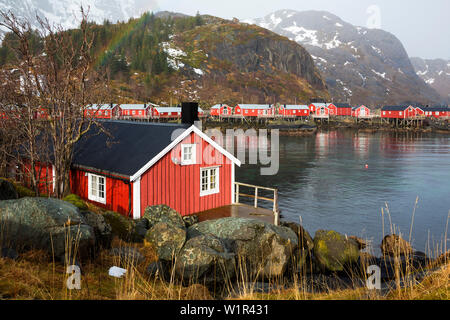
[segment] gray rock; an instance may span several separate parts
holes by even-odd
[[[221,239],[225,246],[230,252],[235,253],[239,265],[245,265],[245,270],[241,270],[253,276],[259,276],[265,278],[280,276],[285,272],[298,245],[298,239],[294,232],[288,228],[274,225],[257,220],[231,217],[214,220],[204,221],[194,225],[188,229],[188,240],[198,236],[211,234]]]
[[[6,180],[2,179],[0,179],[0,201],[3,200],[19,199],[18,198],[18,194],[13,184],[10,182]]]
[[[185,283],[204,283],[208,285],[216,283],[225,283],[235,276],[235,254],[228,251],[222,241],[218,238],[212,235],[202,235],[188,240],[180,252],[177,256],[175,267],[176,275]]]
[[[148,220],[149,224],[149,229],[155,225],[160,222],[164,222],[172,226],[180,228],[185,228],[185,223],[179,213],[173,209],[166,205],[158,205],[154,206],[150,206],[145,209],[144,214],[144,218]]]
[[[349,265],[357,263],[359,258],[359,244],[354,240],[346,238],[345,236],[335,231],[329,230],[318,230],[315,235],[314,240],[314,257],[318,266],[322,271],[329,272],[334,272],[343,271],[346,265]]]
[[[384,237],[380,246],[381,250],[384,255],[393,256],[401,256],[408,255],[412,254],[414,250],[409,242],[405,240],[400,236],[395,234],[391,234]]]
[[[18,251],[30,249],[41,249],[46,250],[52,255],[56,257],[64,256],[66,249],[66,239],[70,239],[69,244],[73,249],[77,244],[77,254],[83,257],[90,256],[95,250],[95,233],[93,228],[87,224],[84,218],[76,207],[71,204],[57,199],[39,198],[23,198],[15,200],[0,201],[0,224],[3,228],[0,237],[0,242],[8,247]]]
[[[306,263],[311,256],[311,251],[313,250],[314,244],[312,237],[310,235],[300,224],[292,222],[282,222],[281,225],[290,229],[297,235],[298,239],[298,247],[295,252],[294,259],[295,257],[294,266],[294,271],[299,272],[303,272]]]
[[[145,238],[156,250],[159,259],[166,261],[172,261],[179,252],[183,246],[186,240],[186,230],[183,223],[183,227],[178,227],[166,222],[157,222],[151,229],[147,231]]]
[[[195,224],[199,222],[199,219],[197,215],[191,215],[187,216],[184,216],[182,217],[185,223],[186,228],[188,228]]]
[[[113,237],[112,230],[111,226],[107,223],[103,215],[88,211],[80,212],[84,218],[87,225],[91,226],[94,230],[95,235],[98,247],[105,248],[111,248],[111,242]]]
[[[150,228],[149,222],[146,218],[142,218],[140,219],[134,220],[134,233],[136,242],[143,242],[144,239],[147,232]]]

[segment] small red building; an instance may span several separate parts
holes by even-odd
[[[85,116],[88,117],[94,117],[100,119],[111,119],[115,116],[118,116],[120,113],[120,108],[118,104],[94,104],[86,108],[85,112]]]
[[[93,126],[91,133],[83,137],[76,145],[70,175],[70,188],[73,193],[98,206],[135,218],[141,218],[147,206],[165,204],[182,214],[186,215],[234,203],[235,164],[240,166],[241,162],[196,127],[187,125],[121,121],[102,121],[102,129]],[[47,193],[53,189],[52,183],[53,167],[44,165],[40,168],[44,175],[42,179],[42,189]]]
[[[285,116],[308,117],[310,113],[309,107],[306,105],[281,105],[278,110],[278,114]]]
[[[424,107],[420,106],[415,106],[416,115],[425,115]]]
[[[225,116],[232,115],[233,113],[233,108],[229,106],[226,104],[217,104],[213,106],[212,106],[210,110],[210,115],[213,116],[220,116],[224,115]]]
[[[128,118],[147,118],[151,116],[151,105],[143,104],[123,104],[119,106],[120,108],[120,116]]]
[[[181,118],[181,107],[163,107],[157,106],[159,107],[153,107],[152,110],[152,117],[159,118]]]
[[[324,104],[322,105],[317,105],[315,106],[315,110],[314,115],[316,116],[329,117],[330,113],[329,107]]]
[[[352,108],[349,104],[345,103],[336,103],[335,105],[331,104],[328,106],[331,112],[331,108],[334,107],[335,107],[336,112],[335,115],[338,116],[351,116],[352,114]],[[331,113],[329,114],[331,115]]]
[[[442,118],[446,118],[450,117],[450,108],[445,106],[434,106],[436,107],[431,107],[423,108],[424,112],[424,115],[427,117]]]
[[[321,107],[328,107],[329,104],[328,103],[318,102],[314,102],[316,103],[312,103],[309,105],[310,113],[312,114],[316,114],[316,110]]]
[[[360,105],[362,106],[352,108],[352,117],[358,118],[361,117],[369,117],[371,114],[371,112],[369,108],[363,105]]]
[[[381,118],[396,119],[405,119],[412,118],[416,116],[416,109],[412,106],[384,106],[381,110]]]
[[[250,117],[267,116],[271,116],[275,115],[275,109],[272,105],[268,104],[269,105],[251,104],[239,104],[234,108],[234,113],[237,115],[241,115]]]

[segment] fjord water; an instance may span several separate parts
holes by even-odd
[[[450,136],[446,134],[385,132],[370,133],[351,130],[338,130],[334,131],[323,131],[311,136],[280,136],[279,157],[279,172],[274,176],[260,176],[260,165],[244,164],[236,170],[236,181],[258,185],[279,188],[279,206],[284,220],[299,222],[301,217],[303,225],[312,235],[319,229],[331,229],[349,235],[355,235],[371,241],[375,253],[383,237],[382,208],[384,208],[384,234],[389,233],[391,223],[408,239],[416,200],[418,196],[413,226],[412,239],[413,246],[418,250],[428,252],[435,249],[437,244],[443,244],[448,212],[450,208]],[[386,209],[386,203],[389,209],[391,221]],[[450,248],[450,243],[447,239],[447,247]],[[266,202],[267,208],[272,204]]]

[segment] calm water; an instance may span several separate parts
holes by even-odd
[[[323,131],[312,137],[294,137],[280,136],[280,166],[278,174],[273,176],[260,176],[259,165],[244,165],[236,170],[236,181],[279,188],[280,208],[285,220],[299,222],[300,215],[304,226],[313,235],[319,229],[332,229],[348,235],[356,235],[373,241],[374,249],[380,245],[383,235],[381,209],[388,205],[393,224],[408,238],[416,199],[419,196],[413,227],[412,242],[417,250],[428,251],[427,243],[433,245],[443,241],[448,213],[450,209],[450,135],[414,133],[364,133],[348,130]],[[390,222],[385,209],[385,234],[389,231]],[[447,239],[447,247],[450,243]]]

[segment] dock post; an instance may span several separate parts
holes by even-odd
[[[238,184],[234,185],[236,186],[235,201],[236,204],[239,204],[239,186]]]
[[[254,203],[254,207],[257,208],[258,193],[258,189],[256,186],[255,191],[255,196]]]
[[[274,191],[274,203],[273,207],[274,215],[274,225],[278,226],[279,224],[279,217],[278,200],[278,191],[276,188]]]

